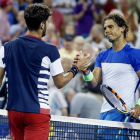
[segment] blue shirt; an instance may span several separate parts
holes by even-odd
[[[100,67],[102,70],[102,74],[103,84],[105,84],[109,86],[117,92],[120,96],[126,103],[130,108],[135,106],[136,101],[135,100],[135,93],[137,88],[139,84],[139,78],[136,72],[140,70],[140,50],[131,46],[132,45],[126,44],[122,50],[115,52],[112,47],[99,53],[99,54],[96,59],[95,67]],[[104,98],[103,106],[102,104],[101,112],[105,112],[113,109]]]

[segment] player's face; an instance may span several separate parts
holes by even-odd
[[[108,40],[113,43],[113,42],[117,41],[120,37],[123,37],[122,30],[123,32],[122,27],[120,27],[111,19],[109,19],[105,21],[104,26],[104,33]]]

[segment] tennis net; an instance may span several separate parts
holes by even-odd
[[[75,118],[71,117],[55,116],[52,115],[51,119],[50,128],[50,134],[49,140],[98,140],[116,140],[140,140],[140,124],[136,123],[126,123],[107,121],[97,120],[91,119]],[[0,110],[0,140],[11,140],[10,134],[9,131],[7,115],[7,111],[5,110]]]

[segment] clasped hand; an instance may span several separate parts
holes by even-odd
[[[84,54],[81,50],[76,56],[74,59],[73,64],[74,66],[75,64],[78,68],[78,69],[83,71],[87,69],[90,65],[92,60],[92,56],[88,53],[85,52]]]

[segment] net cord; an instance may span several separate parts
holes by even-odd
[[[140,124],[138,123],[131,123],[125,122],[127,123],[122,122],[108,121],[103,120],[91,119],[80,118],[68,117],[63,116],[51,115],[51,121],[54,121],[58,122],[58,121],[62,122],[77,123],[82,124],[95,125],[106,126],[110,127],[125,128],[140,130]],[[7,111],[5,110],[0,109],[0,115],[7,116]]]

